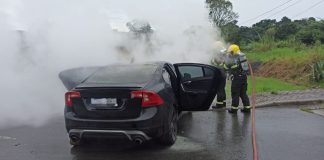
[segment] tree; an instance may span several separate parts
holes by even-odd
[[[278,40],[285,40],[289,38],[290,36],[295,35],[298,31],[297,25],[291,21],[292,20],[287,17],[283,17],[276,25],[276,33],[275,38]]]
[[[252,25],[252,29],[254,30],[262,36],[263,36],[268,29],[275,27],[276,23],[276,20],[274,19],[272,20],[268,19],[264,19],[266,20],[261,20],[261,21],[257,23]]]
[[[309,19],[308,25],[302,27],[296,35],[297,39],[301,41],[303,43],[307,45],[313,45],[318,41],[322,43],[324,43],[324,25],[323,21],[314,21],[313,19]]]
[[[245,44],[246,44],[256,41],[260,40],[260,36],[258,32],[252,28],[251,27],[241,26],[239,31],[240,43],[239,43],[240,45]]]
[[[235,21],[225,24],[222,29],[222,34],[225,38],[225,41],[233,43],[240,44],[240,38],[239,33],[240,29],[239,26],[236,25],[237,21],[235,19]]]
[[[206,0],[207,6],[209,9],[209,17],[213,24],[218,27],[222,28],[223,27],[229,23],[231,23],[237,19],[238,18],[238,14],[233,11],[233,7],[231,2],[227,0]]]

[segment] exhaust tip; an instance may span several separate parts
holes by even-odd
[[[79,136],[75,135],[70,135],[70,140],[75,143],[76,143],[80,142],[81,138]]]
[[[144,142],[144,138],[142,137],[135,137],[134,140],[135,143],[138,144],[143,144]]]

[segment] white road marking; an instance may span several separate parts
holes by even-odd
[[[16,138],[14,138],[7,136],[0,136],[0,140],[16,140]]]

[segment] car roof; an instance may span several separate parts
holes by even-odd
[[[105,65],[109,67],[110,66],[125,66],[140,65],[156,65],[160,67],[162,67],[166,64],[170,64],[169,62],[163,61],[155,61],[151,62],[140,62],[136,63],[124,64],[123,63],[119,64],[115,64]]]

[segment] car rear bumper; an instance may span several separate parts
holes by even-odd
[[[135,139],[132,137],[141,136],[144,140],[160,136],[164,133],[164,126],[166,118],[164,118],[167,110],[157,107],[150,107],[152,108],[147,108],[143,110],[141,115],[137,118],[133,119],[126,119],[116,120],[114,119],[110,120],[82,118],[78,117],[72,112],[65,112],[65,120],[66,128],[70,136],[74,134],[79,137],[97,137],[120,138],[126,138],[130,140]]]
[[[105,137],[112,138],[123,138],[127,139],[131,141],[147,141],[151,139],[151,137],[150,137],[142,131],[134,130],[96,130],[78,129],[72,129],[69,131],[69,135],[70,137],[75,136],[79,138],[81,138],[85,135],[91,136],[100,135],[104,135]]]

